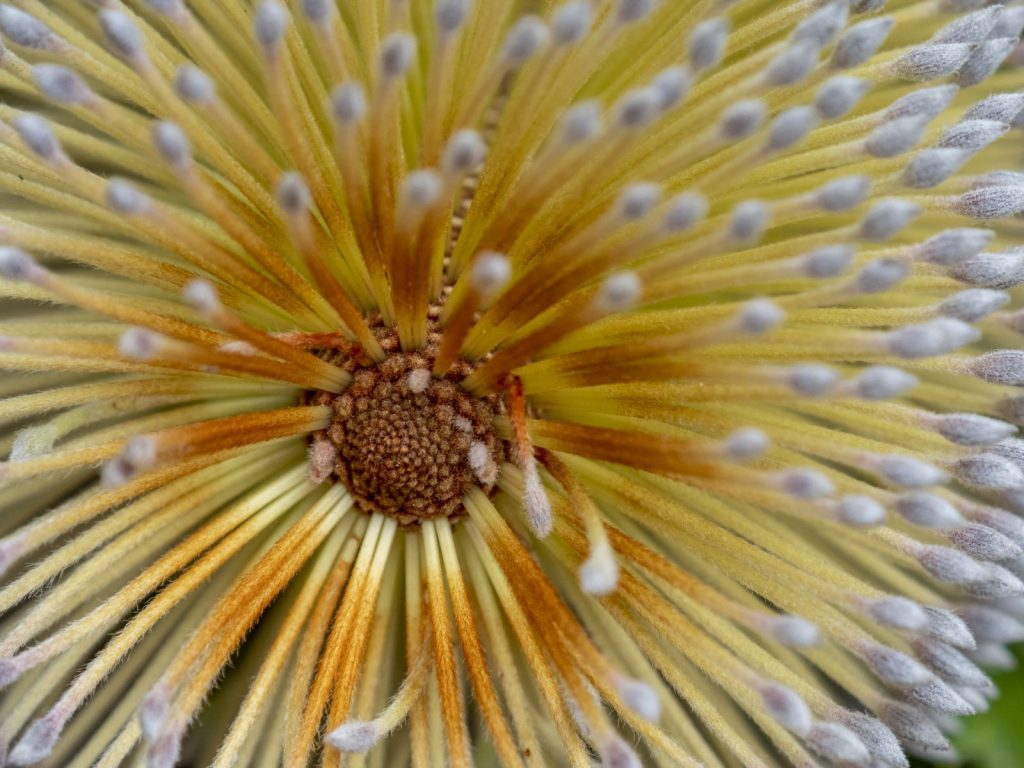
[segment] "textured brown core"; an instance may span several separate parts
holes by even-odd
[[[354,381],[342,394],[316,393],[310,401],[333,406],[335,419],[328,429],[313,436],[314,451],[318,442],[328,442],[334,449],[330,478],[345,485],[364,511],[384,514],[397,519],[402,526],[414,526],[422,520],[443,517],[456,518],[464,514],[463,499],[468,488],[474,483],[490,493],[495,480],[471,465],[470,456],[472,446],[477,457],[485,452],[495,468],[504,460],[505,446],[494,432],[493,421],[501,406],[495,398],[480,399],[468,395],[457,382],[469,372],[459,365],[447,378],[435,379],[428,374],[432,358],[428,354],[393,352],[383,363],[365,367],[351,366]]]

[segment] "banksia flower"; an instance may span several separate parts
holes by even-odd
[[[951,718],[984,709],[995,690],[982,668],[1010,665],[1007,644],[1024,638],[1024,442],[1013,435],[1024,420],[1024,362],[1014,288],[1024,280],[1024,181],[1012,132],[1024,112],[1018,49],[1024,9],[961,0],[788,2],[440,0],[145,0],[18,0],[0,6],[1,352],[5,462],[0,465],[0,754],[7,765],[427,766],[817,766],[900,768],[911,754],[948,757]]]

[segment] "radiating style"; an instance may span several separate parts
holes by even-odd
[[[1024,281],[1023,62],[1024,7],[959,0],[215,0],[17,0],[0,6],[0,445],[0,764],[59,766],[245,766],[677,768],[903,768],[911,755],[951,757],[948,733],[997,694],[983,669],[1013,664],[1007,645],[1024,637],[1024,463],[1020,283]]]

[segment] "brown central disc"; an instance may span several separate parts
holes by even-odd
[[[504,447],[492,429],[496,405],[489,399],[478,399],[467,394],[454,380],[431,378],[422,356],[397,354],[375,367],[356,369],[352,385],[338,396],[321,393],[317,399],[333,406],[336,420],[318,439],[327,439],[337,452],[332,476],[347,487],[364,511],[381,513],[395,518],[403,525],[415,525],[419,520],[460,516],[463,512],[463,499],[470,484],[476,483],[489,492],[494,482],[473,466],[469,455],[487,455],[496,467],[504,458]]]

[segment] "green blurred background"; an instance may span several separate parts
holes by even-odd
[[[992,676],[1000,690],[1000,697],[993,702],[989,712],[963,720],[963,730],[952,738],[963,760],[958,765],[968,768],[1024,768],[1024,668],[1020,664],[1016,671],[997,674]],[[1018,651],[1018,660],[1024,660],[1024,653]],[[922,768],[931,764],[917,763]]]

